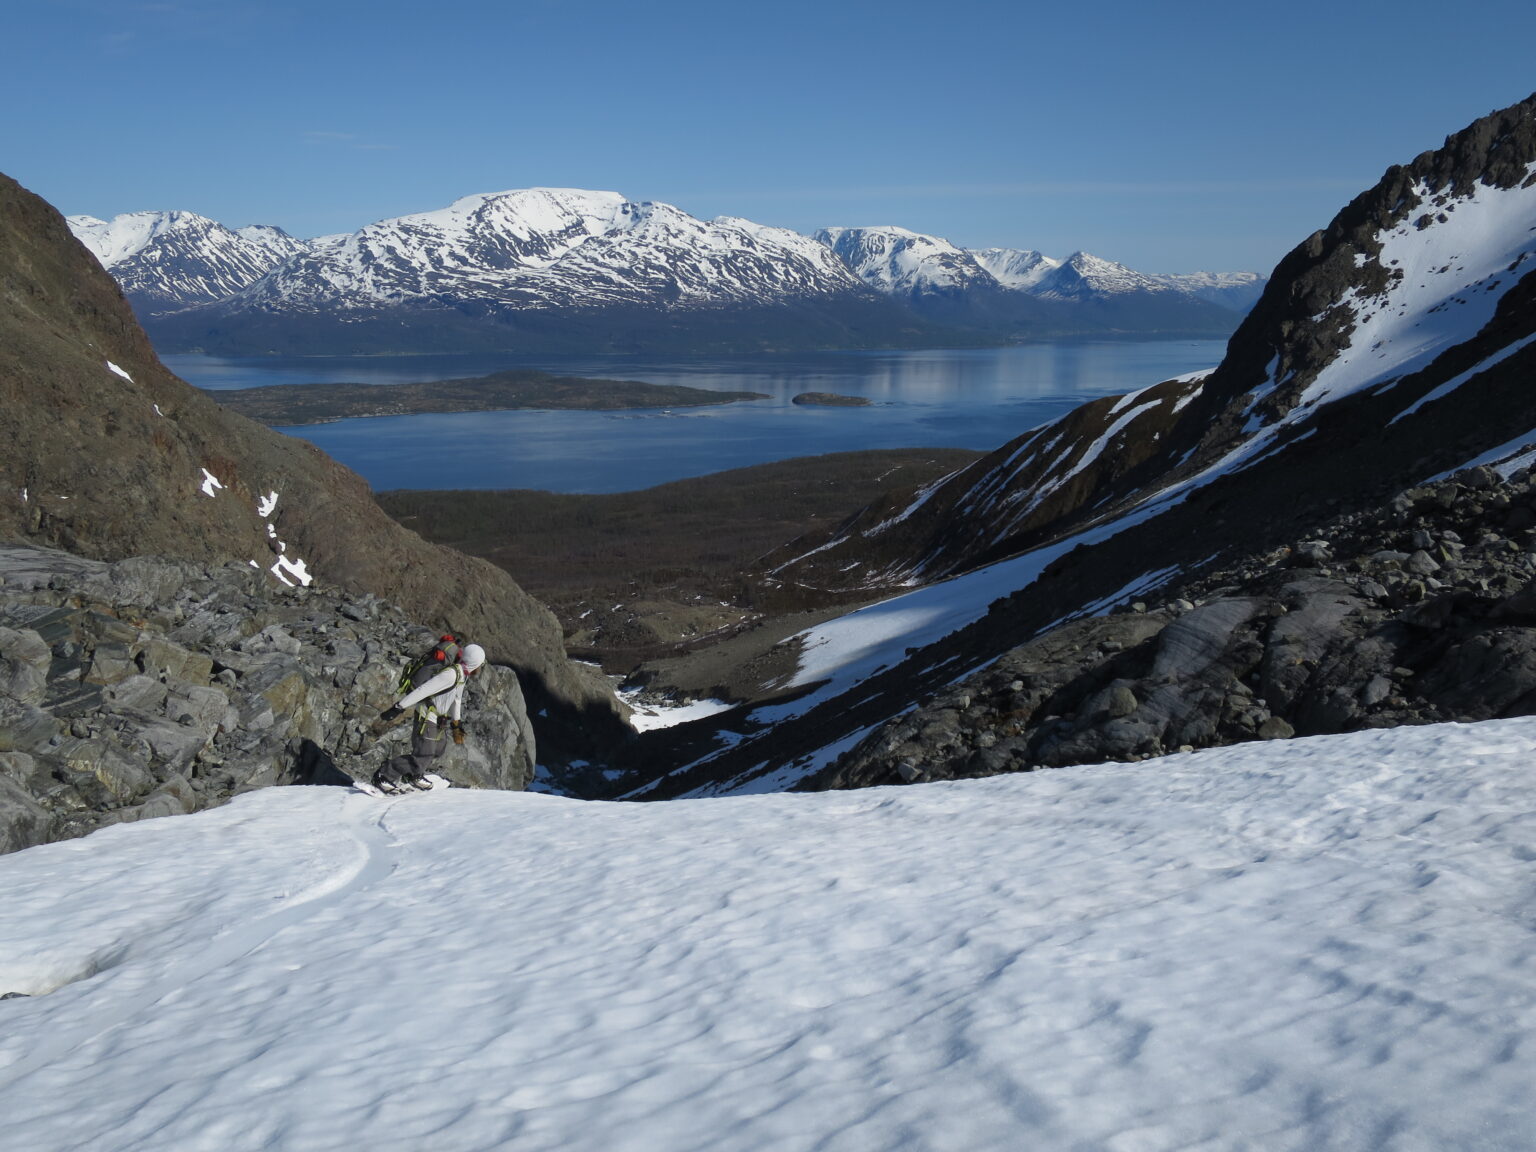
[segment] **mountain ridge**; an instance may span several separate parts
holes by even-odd
[[[670,205],[579,189],[532,188],[466,196],[443,208],[375,222],[355,232],[303,242],[259,226],[233,231],[190,213],[139,213],[106,222],[77,216],[78,233],[119,276],[161,346],[182,350],[391,351],[479,347],[536,348],[560,344],[614,348],[692,341],[712,347],[837,347],[1007,341],[1021,336],[1131,332],[1226,333],[1237,321],[1229,280],[1255,274],[1222,274],[1186,285],[1181,277],[1148,277],[1080,253],[1065,261],[999,249],[985,250],[999,280],[977,254],[902,228],[831,228],[811,237],[731,216],[701,221]],[[1020,269],[1033,257],[1045,279]],[[1093,261],[1096,278],[1082,275],[1084,261]]]

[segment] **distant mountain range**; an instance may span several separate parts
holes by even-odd
[[[636,203],[612,192],[536,188],[466,197],[441,210],[381,221],[349,234],[301,240],[269,225],[234,229],[189,212],[140,212],[104,221],[88,216],[69,217],[70,228],[116,278],[163,351],[201,349],[232,354],[410,351],[686,348],[735,349],[913,345],[943,341],[991,343],[1029,337],[1098,334],[1226,334],[1261,294],[1265,278],[1249,272],[1150,276],[1079,251],[1063,261],[1032,251],[958,248],[939,238],[892,227],[826,229],[812,237],[727,216],[704,222],[666,203]]]

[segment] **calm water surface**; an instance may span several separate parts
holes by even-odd
[[[453,356],[349,358],[222,358],[176,354],[162,359],[185,380],[207,389],[334,382],[400,383],[480,375],[511,367],[535,367],[557,372],[766,393],[770,399],[722,406],[613,412],[523,411],[355,419],[282,430],[309,440],[364,476],[376,488],[527,488],[586,493],[625,491],[743,466],[807,455],[874,448],[957,447],[989,450],[1095,396],[1120,393],[1219,362],[1225,342],[1208,340],[1045,344],[996,349],[859,352],[696,359],[566,358],[519,361],[513,357]],[[869,408],[795,407],[790,398],[808,390],[869,397]]]

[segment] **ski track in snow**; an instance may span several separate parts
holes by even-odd
[[[633,805],[451,789],[389,806],[321,788],[267,789],[215,811],[127,826],[0,859],[0,962],[115,938],[134,941],[118,967],[36,999],[0,1002],[0,1091],[6,1148],[157,1152],[336,1149],[567,1152],[1015,1152],[1020,1149],[1083,1152],[1448,1152],[1536,1147],[1529,1091],[1536,1059],[1536,809],[1531,772],[1536,719],[1246,745],[1167,759],[908,788]]]
[[[113,997],[109,1006],[91,1012],[74,1026],[51,1029],[45,1041],[0,1068],[0,1090],[17,1085],[33,1072],[87,1046],[102,1042],[111,1031],[146,1015],[180,995],[184,989],[236,963],[266,945],[275,935],[388,876],[394,869],[384,819],[393,803],[375,812],[377,801],[348,795],[345,802],[353,815],[336,829],[353,840],[357,855],[353,864],[325,872],[292,898],[283,893],[269,898],[284,901],[278,909],[246,920],[243,915],[218,919],[203,947],[175,960],[147,983],[137,982],[124,995]],[[17,986],[47,993],[50,984],[68,985],[122,965],[145,949],[142,943],[119,938],[104,946],[98,945],[80,962],[58,966],[35,975],[33,984],[0,961],[0,979],[11,991]],[[198,903],[184,910],[200,918],[206,907]],[[171,929],[179,936],[187,930],[183,920]]]

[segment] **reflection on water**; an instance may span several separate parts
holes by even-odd
[[[1040,344],[1012,348],[718,357],[694,360],[464,356],[229,359],[188,355],[163,357],[173,372],[206,389],[326,382],[401,383],[481,375],[512,367],[768,394],[768,400],[704,408],[614,412],[528,411],[371,418],[293,429],[366,477],[375,488],[535,488],[571,492],[621,491],[788,457],[871,448],[948,447],[991,449],[1093,397],[1124,392],[1219,362],[1225,347],[1219,340]],[[868,397],[874,404],[859,408],[799,407],[789,400],[807,390]]]

